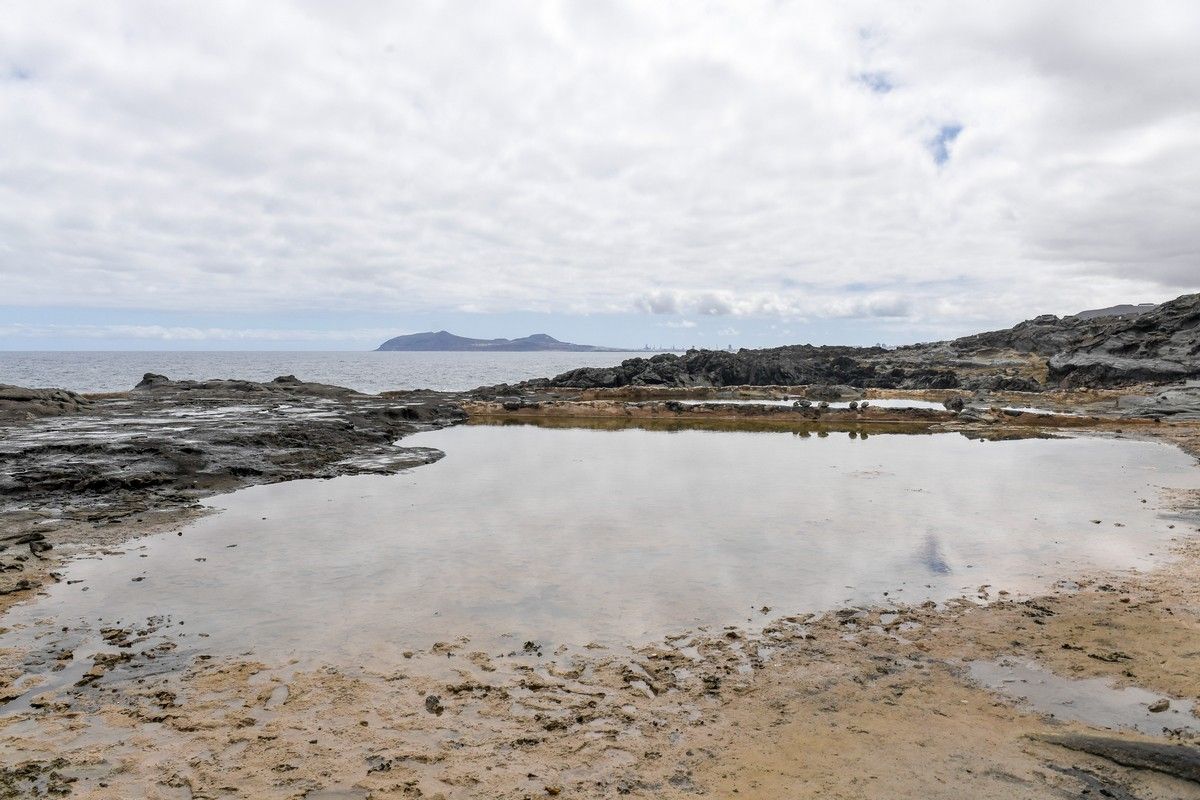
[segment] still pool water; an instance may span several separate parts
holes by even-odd
[[[865,401],[874,408],[922,409],[945,410],[945,403],[909,398],[873,398]],[[720,405],[779,406],[793,407],[796,399],[735,399],[719,398],[717,399],[691,399],[679,401],[685,405],[715,404]],[[1039,414],[1056,414],[1077,417],[1077,413],[1060,411],[1028,406],[999,406],[1004,410],[1018,411]],[[836,401],[826,403],[831,408],[848,408],[851,401]],[[972,405],[985,409],[990,408],[990,404],[968,402]],[[817,401],[810,401],[815,408]]]
[[[692,399],[680,401],[685,405],[716,404],[723,405],[780,406],[793,407],[797,399],[722,399]],[[868,403],[878,408],[923,408],[941,410],[945,409],[943,403],[916,399],[900,398],[884,398],[880,399],[867,399]],[[830,408],[849,408],[849,401],[835,401],[827,403]],[[815,408],[817,401],[810,401]]]
[[[1200,470],[1180,451],[1154,443],[1095,438],[977,442],[955,434],[817,437],[785,432],[598,430],[474,425],[415,435],[403,444],[442,448],[442,461],[401,474],[303,481],[251,488],[215,499],[220,511],[175,534],[140,539],[120,555],[74,562],[47,595],[1,619],[11,641],[48,620],[93,630],[167,614],[209,651],[359,663],[467,635],[478,646],[506,652],[531,639],[545,646],[637,643],[699,626],[758,623],[781,614],[816,611],[855,602],[916,602],[974,593],[983,584],[1016,592],[1039,590],[1088,568],[1119,569],[1148,566],[1166,554],[1175,519],[1165,509],[1163,489],[1200,487]]]

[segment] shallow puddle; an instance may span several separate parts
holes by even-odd
[[[1035,710],[1058,719],[1082,722],[1096,727],[1133,729],[1147,734],[1162,734],[1164,730],[1200,732],[1200,719],[1191,710],[1192,701],[1166,697],[1137,687],[1116,688],[1109,682],[1101,678],[1075,679],[1059,676],[1034,664],[1013,659],[1002,659],[998,661],[976,661],[969,664],[970,675],[976,681],[1004,695],[1027,704]],[[1151,710],[1164,700],[1168,705],[1157,712]]]
[[[293,482],[247,489],[215,499],[223,510],[175,534],[140,539],[121,555],[75,561],[45,596],[12,610],[0,623],[14,628],[0,642],[13,645],[60,626],[93,631],[162,616],[181,649],[362,663],[464,636],[496,653],[520,649],[527,639],[545,646],[640,642],[703,625],[756,624],[780,614],[828,609],[850,603],[912,603],[989,590],[1039,590],[1082,569],[1146,567],[1165,554],[1172,532],[1159,504],[1161,487],[1200,487],[1192,458],[1162,444],[1095,438],[982,442],[955,435],[809,436],[787,432],[623,431],[475,425],[411,436],[403,445],[442,448],[444,460],[406,473]]]
[[[712,399],[684,400],[678,401],[685,405],[715,404],[720,405],[781,406],[793,407],[797,399],[721,399]],[[886,408],[920,408],[946,410],[943,403],[916,399],[900,398],[883,398],[865,400],[871,406]],[[848,408],[850,401],[830,401],[827,405],[831,408]],[[817,401],[809,401],[813,406],[817,406]],[[854,401],[858,405],[865,401]]]

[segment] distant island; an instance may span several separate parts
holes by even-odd
[[[425,332],[399,336],[389,339],[379,346],[375,351],[463,351],[508,352],[553,351],[580,352],[629,352],[624,349],[570,343],[560,341],[546,334],[537,334],[515,339],[478,339],[458,336],[443,330],[435,332]]]

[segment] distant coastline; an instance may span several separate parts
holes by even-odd
[[[515,339],[478,339],[459,336],[443,330],[435,332],[424,332],[394,337],[381,344],[375,351],[494,352],[634,352],[628,349],[570,343],[561,341],[542,333]]]

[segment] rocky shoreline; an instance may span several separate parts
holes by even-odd
[[[866,388],[895,389],[962,389],[970,391],[1041,391],[1046,389],[1109,388],[1148,383],[1169,383],[1200,378],[1200,294],[1185,295],[1142,313],[1095,317],[1038,317],[1008,329],[969,336],[950,341],[910,345],[896,348],[799,345],[732,352],[704,350],[629,359],[611,368],[581,368],[554,377],[489,388],[495,394],[509,394],[557,388],[684,387],[844,384]]]
[[[1200,419],[1200,382],[1176,386],[1042,391],[895,390],[822,384],[793,386],[562,388],[526,385],[516,394],[497,396],[492,388],[463,393],[408,391],[371,395],[285,376],[263,383],[238,380],[176,381],[149,373],[129,392],[86,396],[63,390],[0,387],[0,608],[30,592],[52,575],[59,556],[178,526],[204,511],[203,498],[257,484],[355,474],[386,474],[438,460],[440,451],[402,446],[403,436],[473,420],[561,423],[668,425],[806,429],[819,432],[954,431],[985,438],[1044,436],[1068,430],[1164,433],[1156,428],[1163,420],[1182,422]],[[889,407],[880,402],[900,398],[922,400],[942,408]],[[854,403],[854,408],[829,407],[829,400]]]
[[[1200,728],[1190,728],[1200,696],[1200,600],[1199,497],[1178,497],[1177,557],[1150,574],[1059,575],[1058,589],[1028,598],[989,585],[950,603],[844,608],[813,616],[763,608],[755,625],[685,631],[648,647],[544,652],[533,642],[507,653],[488,653],[446,631],[446,639],[385,671],[334,665],[276,664],[204,653],[202,644],[181,648],[169,636],[170,618],[111,627],[89,648],[71,626],[46,631],[37,650],[0,649],[0,695],[13,706],[0,719],[0,798],[45,795],[184,798],[599,797],[781,796],[978,798],[1100,796],[1143,799],[1200,796]],[[403,445],[406,434],[466,422],[774,428],[811,432],[953,431],[990,439],[1086,433],[1164,440],[1200,457],[1200,388],[1192,384],[1017,391],[1005,373],[993,383],[914,390],[840,385],[841,371],[809,385],[554,385],[557,380],[457,394],[400,392],[374,396],[297,380],[176,382],[152,374],[128,394],[82,396],[50,390],[0,391],[0,460],[5,500],[0,508],[0,608],[32,597],[62,559],[112,548],[136,537],[176,529],[203,510],[200,499],[245,486],[310,477],[393,472],[433,461],[442,453]],[[1007,659],[1075,679],[1094,677],[1162,695],[1162,731],[1110,732],[997,693],[974,677],[973,663],[1002,664]],[[31,663],[51,664],[70,680],[52,691],[28,677]],[[922,399],[936,408],[888,408],[882,400]]]
[[[202,511],[199,500],[250,485],[347,474],[388,473],[434,461],[443,455],[425,448],[407,448],[397,443],[406,435],[463,421],[466,414],[450,399],[436,393],[414,392],[385,397],[362,394],[345,388],[304,382],[287,375],[267,383],[231,380],[177,381],[149,374],[132,392],[86,397],[59,390],[1,389],[0,447],[0,600],[35,588],[56,563],[54,548],[110,545],[125,539],[130,526],[140,535],[176,525]]]

